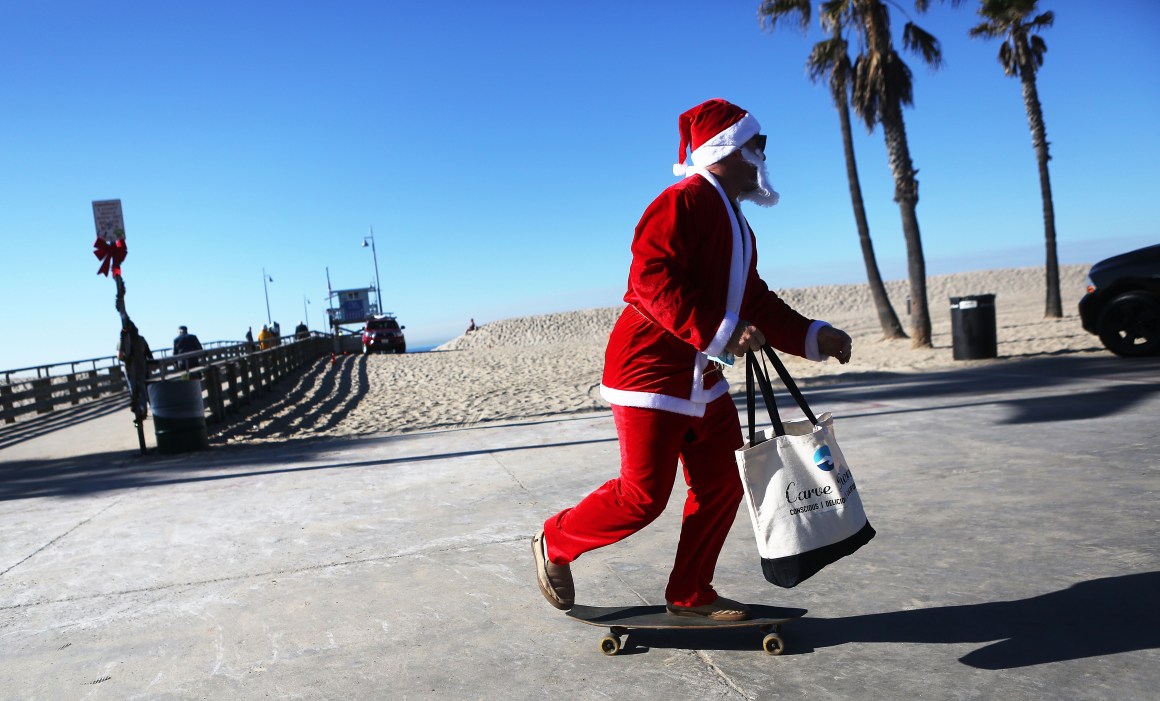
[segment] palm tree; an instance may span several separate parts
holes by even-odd
[[[918,190],[917,171],[911,162],[902,108],[913,104],[911,72],[893,47],[887,2],[898,7],[892,0],[825,0],[820,7],[823,25],[857,29],[860,47],[853,66],[853,83],[852,106],[871,132],[876,124],[882,125],[895,188],[894,200],[899,204],[907,249],[911,318],[912,347],[931,347],[931,326],[926,286],[925,263],[917,214]],[[933,67],[941,65],[941,51],[937,39],[908,20],[903,31],[904,47],[918,54]],[[769,15],[786,5],[800,5],[802,0],[764,0],[762,7],[769,6]],[[931,0],[915,0],[915,8],[921,12],[928,8]],[[950,0],[953,5],[961,4],[961,0]]]
[[[828,80],[835,106],[839,114],[850,194],[871,295],[885,339],[907,338],[885,289],[876,260],[862,197],[853,144],[849,106],[849,88],[852,70],[846,42],[842,37],[842,27],[834,23],[830,28],[832,38],[815,44],[806,64],[812,81],[817,82],[824,78]],[[778,2],[767,0],[760,7],[760,15],[767,26],[772,30],[780,19],[788,19],[790,15],[797,14],[802,30],[808,28],[810,17],[810,0],[797,0]]]
[[[1037,0],[982,0],[978,14],[986,20],[969,30],[970,37],[1003,38],[998,57],[1006,75],[1010,77],[1017,76],[1021,79],[1024,102],[1038,165],[1044,217],[1046,248],[1046,318],[1061,318],[1062,314],[1053,203],[1048,166],[1050,158],[1041,105],[1037,92],[1036,75],[1038,68],[1043,65],[1046,43],[1036,32],[1053,26],[1054,15],[1050,11],[1031,17],[1037,10]]]

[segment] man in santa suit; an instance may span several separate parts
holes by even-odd
[[[635,230],[625,309],[614,326],[607,348],[600,395],[611,404],[621,451],[621,475],[601,486],[575,506],[550,517],[532,543],[540,589],[552,606],[571,609],[575,596],[570,564],[585,552],[619,541],[646,526],[661,514],[672,491],[679,459],[689,488],[675,560],[665,593],[670,614],[740,621],[750,615],[744,605],[718,596],[712,585],[715,566],[743,494],[734,454],[743,441],[738,415],[718,364],[768,343],[780,350],[814,360],[850,361],[850,337],[825,323],[806,318],[787,306],[758,275],[755,239],[738,205],[743,199],[769,207],[779,198],[769,183],[764,161],[765,138],[756,119],[735,105],[714,98],[684,113],[679,120],[681,141],[675,173],[686,177],[662,192],[646,210]]]

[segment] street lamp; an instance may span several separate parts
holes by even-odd
[[[263,266],[263,285],[264,289],[267,313],[268,321],[268,326],[272,325],[272,321],[270,311],[268,295],[267,281],[273,282],[273,278],[268,275]]]
[[[368,247],[368,239],[370,242],[369,246],[372,248],[372,254],[375,268],[376,294],[378,305],[378,314],[384,314],[381,293],[381,284],[379,279],[379,275],[377,261],[377,253],[375,249],[375,245],[373,231],[373,225],[370,229],[370,235],[363,237],[361,247]]]

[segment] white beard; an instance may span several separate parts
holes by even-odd
[[[770,182],[765,160],[762,155],[751,149],[741,149],[742,158],[757,169],[757,188],[741,194],[738,198],[743,201],[750,201],[764,207],[770,207],[776,205],[779,200],[779,195],[774,189]]]

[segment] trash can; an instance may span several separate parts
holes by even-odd
[[[153,419],[158,450],[162,454],[170,454],[190,452],[209,448],[200,380],[162,380],[148,385],[149,400],[153,410]]]
[[[997,357],[996,319],[995,315],[994,294],[950,297],[951,304],[953,359],[958,360],[984,359]]]

